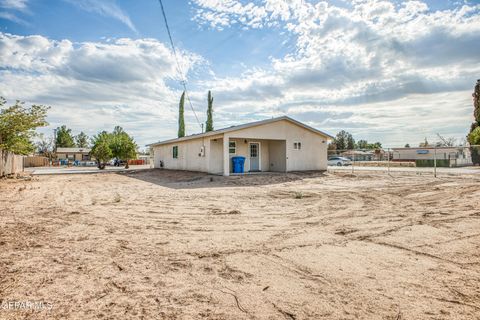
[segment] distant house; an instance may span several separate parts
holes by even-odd
[[[232,156],[245,156],[244,172],[272,171],[279,172],[310,170],[327,170],[327,141],[334,138],[321,131],[288,117],[285,116],[266,120],[235,126],[204,133],[154,143],[149,145],[153,151],[154,167],[170,169],[199,171],[228,176],[233,171]]]
[[[81,161],[89,161],[91,160],[90,153],[91,149],[89,148],[57,148],[56,150],[56,154],[57,160]]]
[[[450,166],[457,166],[470,165],[472,164],[470,151],[468,147],[417,147],[419,148],[414,147],[410,148],[392,148],[392,157],[393,161],[410,161],[414,162],[417,160],[434,160],[435,158],[438,160],[450,160]]]
[[[351,160],[358,161],[378,161],[387,160],[387,156],[386,152],[381,149],[377,149],[379,150],[350,150],[340,153],[341,156],[348,158]]]

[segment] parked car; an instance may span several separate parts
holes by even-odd
[[[328,159],[328,165],[333,166],[346,166],[351,165],[351,160],[345,157],[335,156]]]
[[[126,165],[126,161],[124,160],[113,158],[115,159],[111,159],[107,164],[111,166],[124,166]]]

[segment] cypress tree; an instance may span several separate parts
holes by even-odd
[[[184,112],[184,105],[185,95],[185,91],[184,91],[181,96],[180,102],[179,105],[179,115],[178,126],[179,124],[178,131],[178,137],[184,137],[185,135],[185,131]]]
[[[211,91],[208,91],[208,102],[207,115],[206,128],[206,132],[212,131],[214,130],[213,127],[213,98],[211,94]]]
[[[472,95],[473,99],[474,109],[474,117],[475,121],[471,125],[470,132],[467,139],[471,145],[478,143],[477,139],[479,127],[480,127],[480,78],[476,84]],[[474,147],[470,148],[472,159],[473,164],[480,164],[480,152],[479,147]]]
[[[480,79],[478,79],[474,89],[474,93],[472,95],[474,102],[474,115],[475,121],[477,126],[480,126]]]

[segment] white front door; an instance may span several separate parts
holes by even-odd
[[[249,148],[250,158],[249,156],[250,162],[250,171],[260,171],[260,144],[256,142],[254,143],[250,143]]]

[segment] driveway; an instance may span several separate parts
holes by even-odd
[[[96,167],[44,167],[26,168],[25,171],[33,174],[34,175],[44,175],[67,174],[80,174],[103,173],[120,172],[141,170],[150,169],[150,165],[131,165],[128,170],[123,167],[119,167],[107,166],[104,170],[100,170]]]

